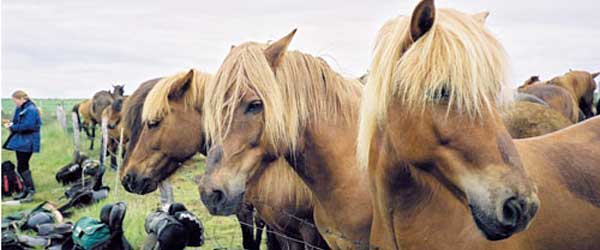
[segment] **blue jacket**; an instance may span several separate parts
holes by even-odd
[[[22,152],[40,152],[40,128],[42,124],[38,109],[33,102],[27,100],[21,107],[17,107],[13,119],[13,124],[10,128],[12,133],[7,142],[5,149]]]

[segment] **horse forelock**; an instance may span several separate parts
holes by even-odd
[[[170,113],[170,94],[175,91],[176,83],[187,75],[188,71],[184,71],[169,77],[162,78],[150,91],[147,95],[144,106],[142,110],[142,121],[157,120]],[[209,81],[212,76],[209,74],[193,69],[193,75],[189,89],[185,92],[184,101],[186,107],[201,109],[203,100],[205,83]]]
[[[436,104],[437,100],[432,96],[437,96],[444,92],[448,93],[448,109],[456,109],[472,118],[478,117],[494,109],[496,105],[503,101],[501,96],[506,78],[507,64],[506,54],[501,44],[482,24],[471,15],[448,9],[437,9],[435,22],[430,30],[414,43],[410,37],[410,17],[399,17],[390,21],[380,30],[370,70],[370,75],[362,101],[357,153],[362,167],[366,166],[371,140],[378,127],[386,119],[390,103],[394,100],[399,100],[405,110],[423,110],[428,105]]]
[[[141,117],[143,107],[146,97],[150,91],[156,84],[161,78],[157,78],[145,82],[141,84],[139,88],[130,96],[128,100],[123,107],[123,116],[122,121],[124,130],[126,131],[130,138],[129,147],[130,148],[137,143],[138,138],[143,126],[143,123]]]
[[[232,123],[235,110],[241,99],[248,91],[252,91],[263,101],[265,125],[263,133],[264,139],[275,147],[284,145],[293,151],[296,147],[299,135],[308,123],[314,124],[325,117],[332,118],[347,119],[351,118],[355,107],[343,100],[350,96],[354,97],[360,95],[361,83],[356,80],[348,80],[333,71],[324,60],[296,51],[286,51],[282,61],[273,71],[264,54],[264,49],[268,45],[250,42],[235,47],[230,52],[212,81],[208,84],[205,90],[206,97],[204,107],[205,115],[215,119],[204,119],[204,124],[209,142],[219,143],[227,136]]]

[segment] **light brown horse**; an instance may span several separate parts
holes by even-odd
[[[122,97],[117,97],[109,107],[105,108],[102,114],[102,119],[107,121],[108,140],[107,153],[110,155],[111,167],[116,170],[117,164],[118,145],[121,139],[121,124],[122,116],[121,112],[124,104],[128,99],[127,95]],[[128,140],[124,132],[123,137],[123,144],[126,144]],[[123,149],[123,156],[125,152]]]
[[[361,121],[358,142],[359,159],[369,170],[374,200],[374,218],[370,243],[385,249],[596,249],[600,244],[600,192],[597,188],[600,184],[600,119],[595,119],[543,136],[522,140],[512,140],[501,121],[496,106],[500,90],[505,81],[506,61],[503,48],[477,16],[447,9],[436,9],[432,0],[425,0],[419,3],[410,17],[400,17],[389,22],[381,29],[361,109]]]
[[[283,157],[309,188],[317,201],[315,205],[315,219],[319,230],[332,249],[368,248],[371,220],[371,204],[366,173],[358,168],[355,158],[355,137],[357,132],[358,108],[362,86],[358,80],[345,78],[333,71],[323,59],[296,51],[287,51],[288,46],[296,30],[270,45],[250,42],[232,48],[213,80],[207,84],[205,92],[204,115],[212,119],[204,119],[204,127],[212,145],[207,158],[207,171],[202,184],[204,191],[201,195],[204,205],[220,214],[231,214],[242,200],[244,192],[248,190],[247,182],[274,160]]]
[[[548,81],[548,84],[559,86],[567,90],[573,99],[575,106],[579,107],[579,108],[587,118],[594,116],[593,109],[593,97],[596,86],[595,78],[600,74],[600,72],[595,73],[591,73],[584,71],[576,71],[570,70],[570,71],[561,76],[556,77]]]
[[[204,84],[210,79],[209,75],[192,70],[169,78],[164,78],[152,88],[143,100],[143,112],[136,114],[134,107],[128,119],[139,116],[141,125],[130,132],[136,139],[130,145],[131,152],[128,156],[121,172],[124,186],[128,191],[143,194],[154,190],[157,183],[167,178],[180,168],[182,163],[189,159],[197,152],[206,154],[204,137],[202,131],[202,115],[201,108]],[[327,248],[317,231],[302,221],[313,222],[313,200],[309,191],[283,159],[272,164],[248,184],[250,188],[245,196],[245,200],[253,205],[262,219],[275,231],[296,239],[298,241],[290,241],[277,236],[281,249],[305,249],[304,244],[297,242],[306,241],[310,250],[314,246],[321,248]]]
[[[84,131],[90,140],[90,150],[93,150],[93,136],[90,131],[90,129],[95,129],[95,125],[98,123],[92,118],[91,111],[91,107],[92,103],[91,99],[87,99],[73,106],[72,112],[76,114],[79,131]]]
[[[532,77],[521,86],[518,89],[519,92],[534,95],[545,101],[548,105],[574,123],[575,123],[584,119],[583,115],[574,99],[567,90],[561,87],[543,82],[536,78]]]
[[[509,105],[500,112],[503,121],[511,137],[515,139],[533,137],[542,135],[557,131],[574,124],[562,115],[547,105],[526,101],[519,101]]]

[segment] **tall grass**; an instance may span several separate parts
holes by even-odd
[[[57,123],[55,110],[57,104],[64,102],[69,125],[71,106],[81,100],[68,100],[46,99],[35,101],[42,110],[44,124],[41,130],[41,153],[32,155],[31,168],[37,191],[33,202],[16,206],[3,205],[1,210],[3,215],[30,208],[44,201],[48,201],[60,205],[67,201],[59,199],[67,189],[56,181],[54,176],[58,169],[72,160],[73,142],[71,130],[65,131]],[[205,230],[206,244],[200,249],[241,249],[241,234],[238,223],[234,216],[224,217],[211,216],[199,200],[199,192],[193,178],[204,171],[204,162],[202,156],[197,156],[170,179],[175,193],[175,200],[182,203],[202,220]],[[69,220],[74,222],[85,215],[98,218],[101,208],[106,204],[121,201],[127,202],[128,208],[124,223],[125,236],[135,248],[139,249],[146,235],[144,228],[144,222],[147,215],[159,208],[159,193],[155,192],[142,196],[137,195],[126,192],[119,183],[115,182],[116,172],[107,169],[103,182],[111,188],[108,198],[90,207],[74,210],[75,212]],[[14,104],[8,99],[2,99],[2,119],[10,119],[14,111]],[[82,137],[82,148],[89,157],[98,158],[99,138],[95,144],[96,149],[92,151],[86,150],[89,146],[89,139]],[[16,162],[14,152],[2,150],[2,161],[9,160]],[[6,129],[2,128],[2,142],[6,140],[8,134]]]

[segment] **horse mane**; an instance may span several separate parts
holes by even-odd
[[[170,95],[178,86],[177,84],[181,79],[186,77],[189,71],[184,71],[169,77],[162,78],[148,94],[145,100],[142,111],[142,121],[158,120],[170,113]],[[193,74],[189,88],[186,92],[184,98],[185,107],[194,107],[201,110],[204,93],[204,85],[213,77],[209,74],[193,69]]]
[[[448,94],[448,110],[454,109],[464,113],[474,119],[493,109],[497,102],[506,78],[507,60],[505,51],[500,43],[485,27],[480,20],[471,15],[448,9],[436,9],[435,21],[430,30],[413,43],[410,34],[410,17],[401,16],[387,22],[379,31],[369,76],[361,106],[361,112],[357,151],[359,160],[364,167],[367,162],[372,138],[380,123],[386,119],[390,102],[399,100],[406,110],[423,111],[427,105],[435,104],[438,100],[432,97]]]
[[[135,145],[142,129],[143,124],[141,118],[142,111],[144,102],[147,96],[150,91],[161,78],[157,78],[145,82],[140,85],[133,93],[124,104],[123,109],[123,115],[122,120],[123,128],[129,136],[130,142],[128,147]]]
[[[362,86],[358,80],[345,78],[333,71],[323,59],[296,51],[286,51],[281,62],[273,71],[264,54],[264,50],[268,44],[249,42],[232,48],[213,80],[206,87],[205,92],[204,115],[214,119],[204,119],[204,125],[209,143],[220,143],[227,135],[233,119],[235,109],[246,92],[250,90],[255,92],[263,102],[265,123],[263,135],[267,142],[273,145],[285,145],[293,151],[296,147],[301,132],[309,124],[314,125],[324,118],[340,117],[349,121],[357,108],[345,101],[349,96],[359,96]]]
[[[265,168],[258,178],[260,180],[255,182],[256,184],[255,188],[256,194],[252,201],[256,201],[269,204],[286,204],[290,201],[294,202],[296,207],[305,206],[307,201],[313,203],[313,194],[299,176],[293,171],[284,158],[277,159],[277,161]],[[292,195],[280,195],[283,193],[288,193]]]

